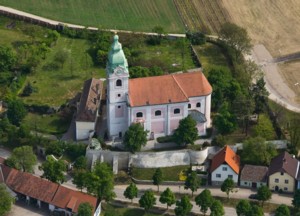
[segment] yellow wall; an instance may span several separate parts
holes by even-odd
[[[277,172],[270,176],[269,177],[269,187],[271,190],[275,190],[276,185],[277,186],[285,192],[294,192],[295,184],[295,179],[286,173],[282,173],[284,174],[282,176],[280,172]],[[276,184],[275,179],[279,179],[279,182],[277,183]],[[288,184],[285,183],[285,180],[288,180]],[[285,186],[287,189],[288,190],[284,190]]]

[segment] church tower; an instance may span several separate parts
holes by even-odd
[[[128,85],[129,73],[127,60],[122,49],[122,45],[119,43],[118,39],[119,39],[118,35],[115,35],[108,55],[108,62],[106,67],[107,81],[107,118],[108,134],[110,139],[118,137],[121,139],[128,128],[128,114],[127,107]]]

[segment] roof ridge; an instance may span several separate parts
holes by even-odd
[[[178,86],[179,88],[186,98],[188,101],[188,98],[186,94],[179,83],[178,82],[175,77],[175,75],[171,74],[173,75],[171,75],[174,80]]]

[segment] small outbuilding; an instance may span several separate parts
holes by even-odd
[[[242,170],[241,172],[240,179],[240,186],[243,187],[253,188],[257,188],[264,185],[267,185],[267,177],[268,167],[264,166],[246,165],[245,165]]]

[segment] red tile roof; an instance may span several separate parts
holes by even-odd
[[[210,172],[212,172],[216,169],[222,164],[225,163],[229,165],[232,169],[232,170],[238,174],[239,174],[240,168],[240,157],[227,145],[222,149],[213,157],[210,169]]]
[[[202,72],[198,69],[186,73],[182,73],[159,76],[141,78],[131,79],[129,81],[129,102],[131,107],[138,106],[154,105],[163,104],[183,102],[188,102],[190,97],[203,96],[211,94],[212,90],[211,86]]]

